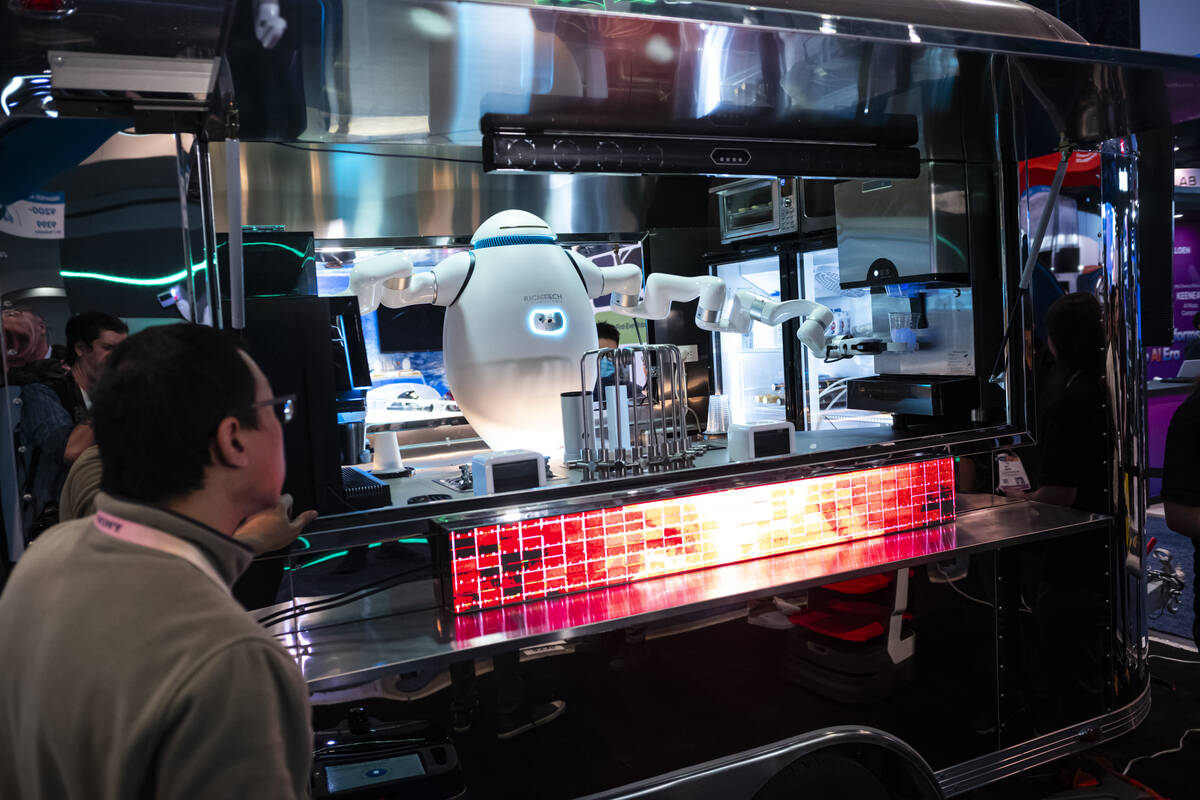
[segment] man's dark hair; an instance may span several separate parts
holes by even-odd
[[[1193,328],[1200,331],[1200,311],[1193,316],[1192,320]]]
[[[82,343],[89,346],[105,331],[110,331],[121,334],[128,334],[128,326],[118,318],[100,311],[89,311],[72,316],[68,321],[65,328],[66,340],[66,363],[73,365],[76,361],[78,356],[75,350],[75,344]]]
[[[204,469],[211,463],[210,446],[220,421],[231,415],[250,428],[257,427],[254,378],[235,341],[219,330],[192,324],[180,323],[150,328],[126,339],[108,356],[93,394],[93,426],[103,465],[101,488],[109,494],[147,503],[159,503],[181,497],[203,487]]]
[[[1054,346],[1057,361],[1061,364],[1068,376],[1079,371],[1095,376],[1101,376],[1104,370],[1105,336],[1103,327],[1101,306],[1092,294],[1077,292],[1064,295],[1055,301],[1048,310],[1046,318],[1047,333]]]
[[[597,339],[610,339],[615,342],[620,343],[620,334],[618,328],[614,325],[607,322],[596,322]]]

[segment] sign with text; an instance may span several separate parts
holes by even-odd
[[[23,238],[44,239],[64,239],[65,224],[65,193],[59,192],[34,194],[25,199],[0,208],[0,232]]]
[[[1187,189],[1200,189],[1200,168],[1178,168],[1174,170],[1176,187]]]
[[[1176,221],[1173,256],[1173,312],[1175,337],[1171,347],[1147,347],[1147,377],[1151,379],[1175,377],[1190,345],[1200,343],[1200,331],[1196,327],[1197,318],[1200,313],[1200,224]]]

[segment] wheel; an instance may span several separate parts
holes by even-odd
[[[798,759],[775,775],[754,796],[754,800],[822,800],[839,797],[850,798],[857,800],[893,800],[893,795],[878,777],[860,763],[849,757],[833,754],[817,754]]]

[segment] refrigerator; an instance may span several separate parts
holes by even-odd
[[[747,334],[727,333],[713,333],[717,391],[728,408],[728,423],[746,423],[781,421],[787,419],[788,399],[784,333],[789,326],[771,327],[756,321]],[[710,265],[710,273],[726,280],[728,297],[741,288],[779,300],[781,296],[781,257],[775,253],[758,257]]]

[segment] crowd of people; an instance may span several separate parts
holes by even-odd
[[[94,433],[91,421],[92,397],[102,366],[115,347],[128,337],[128,327],[121,319],[95,310],[71,316],[66,325],[66,346],[51,344],[45,322],[32,311],[10,309],[3,312],[8,385],[19,388],[20,423],[16,426],[17,450],[21,457],[22,494],[26,498],[23,513],[27,537],[32,538],[59,521],[60,497],[70,469],[80,459],[95,464]]]

